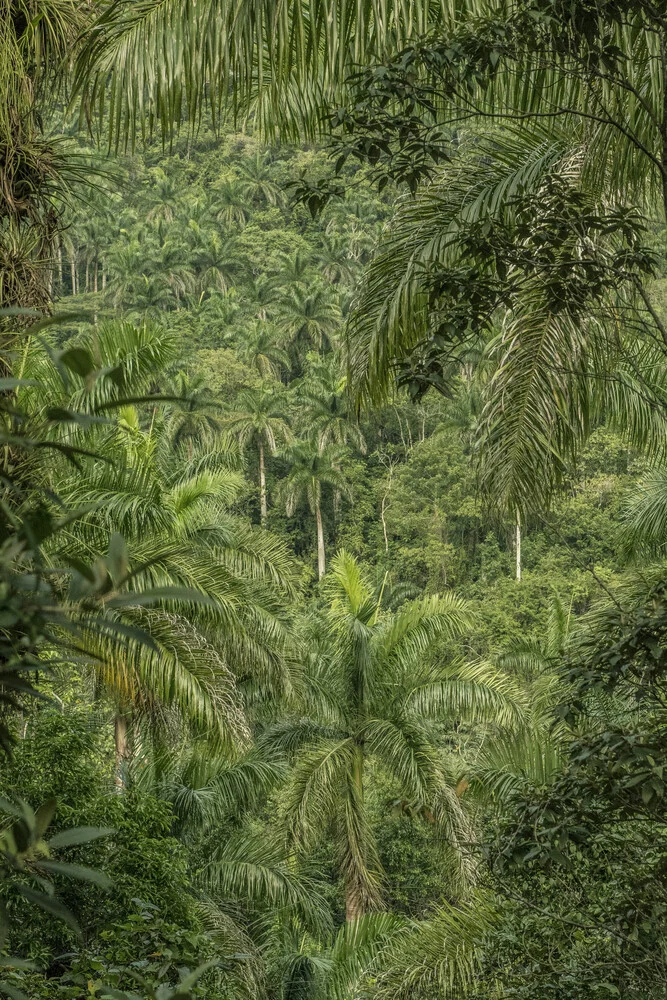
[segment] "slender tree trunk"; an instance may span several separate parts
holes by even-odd
[[[517,507],[516,512],[515,546],[516,560],[516,570],[515,577],[517,581],[521,581],[521,523],[519,510]]]
[[[70,261],[71,280],[72,290],[72,295],[75,296],[77,292],[77,279],[76,260],[76,256],[73,250]]]
[[[94,264],[94,292],[97,293],[98,291],[98,264],[97,259]]]
[[[104,291],[106,287],[106,282],[107,278],[106,273],[104,266],[104,264],[102,264],[102,290]]]
[[[117,792],[123,792],[125,785],[125,772],[128,756],[128,732],[127,717],[119,709],[114,718],[115,760],[115,784]]]
[[[392,485],[393,471],[393,464],[390,464],[389,467],[387,484],[381,502],[381,520],[382,524],[385,548],[385,551],[388,555],[389,549],[388,533],[386,519],[386,512],[389,505],[389,497]]]
[[[85,289],[86,295],[89,291],[89,260],[87,256],[85,266]]]
[[[261,523],[265,524],[267,516],[267,498],[266,481],[265,460],[264,447],[261,435],[258,437],[259,457],[259,470],[260,492],[260,505]]]
[[[62,295],[63,277],[63,262],[62,245],[59,241],[58,246],[58,268],[59,280],[60,292]]]
[[[318,500],[316,504],[317,540],[318,558],[318,579],[322,579],[325,574],[326,569],[324,537],[321,510],[321,506]]]

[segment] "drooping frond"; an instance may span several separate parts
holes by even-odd
[[[201,832],[242,813],[269,793],[287,774],[286,760],[274,753],[270,759],[253,748],[236,760],[230,759],[228,754],[216,754],[210,740],[190,746],[155,748],[134,764],[133,780],[142,788],[155,794],[171,803],[175,816],[184,830]]]
[[[396,777],[405,794],[422,802],[431,802],[438,793],[442,777],[439,767],[439,757],[430,735],[416,719],[396,714],[393,719],[371,719],[362,727],[361,734],[368,752],[378,760]]]
[[[326,4],[306,5],[300,0],[281,5],[269,0],[256,4],[241,0],[226,5],[217,0],[144,0],[140,3],[118,0],[103,7],[77,63],[75,85],[91,107],[102,105],[106,111],[110,138],[121,144],[144,132],[152,119],[159,122],[163,135],[169,135],[184,117],[195,125],[206,103],[217,116],[227,106],[243,112],[252,101],[256,121],[266,130],[278,123],[295,134],[300,127],[312,133],[318,126],[317,109],[322,96],[337,97],[351,69],[363,59],[416,32],[423,32],[440,16],[441,6],[425,2],[410,5],[356,4],[347,0],[332,7]]]
[[[429,331],[429,276],[438,266],[456,266],[458,259],[458,241],[462,227],[497,218],[504,219],[513,212],[513,202],[508,200],[536,192],[547,174],[562,158],[569,145],[566,136],[550,137],[523,128],[520,133],[510,130],[495,131],[489,139],[476,133],[462,136],[459,161],[437,175],[431,184],[420,189],[414,199],[400,200],[389,232],[383,239],[366,273],[347,328],[350,386],[357,399],[370,405],[383,402],[393,393],[395,364],[427,336]],[[459,277],[466,278],[464,265]]]
[[[472,982],[481,960],[483,940],[494,924],[495,912],[492,903],[479,892],[465,905],[460,907],[448,905],[441,907],[432,919],[412,926],[409,930],[397,934],[382,953],[374,984],[374,995],[383,1000],[407,1000],[411,997],[433,995],[445,998],[463,996]]]
[[[421,677],[416,680],[406,699],[407,703],[415,710],[428,716],[438,715],[442,717],[493,722],[497,724],[510,726],[519,722],[524,718],[527,710],[525,695],[517,681],[487,662],[456,664],[425,669]]]
[[[218,652],[198,629],[183,616],[166,610],[129,608],[125,614],[125,621],[142,628],[154,644],[152,649],[142,642],[114,637],[112,633],[85,631],[82,638],[82,649],[89,655],[95,673],[108,692],[123,703],[132,703],[138,712],[159,715],[161,705],[175,709],[188,721],[213,740],[227,747],[243,746],[249,739],[249,731],[235,678]]]
[[[240,899],[247,903],[276,910],[292,911],[310,928],[316,933],[328,930],[330,919],[327,904],[310,880],[299,875],[279,843],[255,836],[246,831],[243,835],[214,847],[212,858],[202,873],[202,882],[210,891],[230,899]]]
[[[497,733],[485,743],[472,767],[472,786],[480,789],[483,795],[487,795],[501,807],[511,801],[514,795],[541,789],[553,783],[561,773],[564,765],[563,734],[554,729],[520,727],[509,731]]]
[[[464,601],[449,591],[442,595],[434,595],[407,603],[388,619],[385,627],[380,628],[379,641],[379,656],[388,664],[399,662],[406,658],[412,658],[423,652],[438,639],[449,639],[459,636],[471,627],[473,619],[472,613]]]
[[[296,760],[290,784],[285,797],[285,811],[290,828],[295,838],[303,843],[312,842],[314,837],[320,834],[323,826],[335,817],[354,756],[354,743],[350,738],[329,739],[320,737],[302,749]]]
[[[408,926],[405,920],[395,913],[370,913],[348,922],[339,930],[332,948],[327,971],[327,991],[334,1000],[346,1000],[351,995],[357,995],[372,975],[374,969],[382,966],[383,954],[401,934],[406,932]]]
[[[623,508],[624,538],[628,549],[640,552],[657,555],[661,554],[667,542],[667,469],[657,468],[646,475],[631,489],[625,499]]]

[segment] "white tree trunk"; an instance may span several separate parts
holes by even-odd
[[[115,784],[117,792],[123,792],[125,785],[125,771],[128,755],[128,731],[127,718],[119,710],[114,717],[115,764]]]
[[[519,510],[517,507],[516,514],[516,533],[515,540],[516,562],[516,572],[515,576],[517,581],[521,581],[521,523]]]
[[[260,435],[258,440],[259,450],[259,469],[260,491],[260,505],[261,521],[263,525],[266,521],[268,508],[267,500],[266,481],[265,458],[263,442]]]

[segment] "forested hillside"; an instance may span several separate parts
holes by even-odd
[[[286,502],[295,442],[330,445],[329,456],[342,473],[340,485],[322,480],[322,515],[326,549],[343,547],[372,568],[376,579],[410,584],[416,594],[450,587],[483,605],[473,647],[484,653],[544,625],[553,595],[583,612],[599,589],[596,572],[607,582],[628,564],[622,546],[621,500],[643,467],[641,456],[600,425],[580,463],[573,467],[552,511],[531,518],[521,531],[521,588],[516,587],[516,521],[499,516],[480,494],[472,450],[483,400],[471,370],[460,372],[449,400],[432,393],[416,404],[404,390],[390,405],[357,415],[346,393],[345,322],[364,268],[402,193],[393,188],[378,196],[365,170],[347,172],[344,196],[331,201],[314,220],[304,206],[294,204],[292,184],[306,171],[311,179],[326,175],[329,165],[325,150],[263,146],[251,136],[231,133],[221,140],[206,134],[176,141],[168,157],[159,142],[140,155],[95,161],[101,177],[89,203],[70,218],[59,249],[56,294],[63,310],[91,314],[100,325],[123,317],[138,326],[147,321],[168,334],[172,353],[159,387],[164,392],[188,386],[199,436],[225,430],[240,442],[247,485],[241,508],[255,523],[261,522],[260,443],[266,478],[266,527],[287,538],[303,566],[304,582],[317,578],[316,520],[304,492],[288,517]],[[65,323],[56,337],[60,341],[73,335]]]
[[[667,220],[667,14],[661,3],[460,2],[430,5],[220,5],[212,1],[7,2],[0,42],[0,467],[0,995],[13,1000],[482,1000],[661,1000],[667,980],[666,660]]]

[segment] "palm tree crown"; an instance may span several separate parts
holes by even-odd
[[[257,444],[259,459],[260,497],[261,519],[265,521],[268,510],[268,501],[266,483],[266,465],[265,448],[272,455],[276,453],[278,441],[287,442],[291,440],[291,432],[276,392],[267,386],[256,389],[246,390],[240,393],[237,402],[237,409],[227,417],[226,424],[229,430],[238,436],[240,447],[245,447],[249,444]]]
[[[322,516],[322,486],[330,486],[349,498],[351,494],[350,486],[341,470],[341,463],[345,449],[338,445],[329,445],[322,447],[310,441],[301,441],[294,444],[286,454],[292,464],[288,476],[281,485],[281,492],[285,502],[287,512],[290,517],[301,502],[305,500],[316,519],[318,564],[318,576],[321,580],[326,570],[324,532]]]
[[[380,765],[392,775],[407,798],[430,804],[435,811],[440,797],[447,797],[444,764],[427,717],[443,707],[443,687],[450,680],[445,669],[430,667],[427,656],[439,640],[459,636],[471,620],[464,604],[453,595],[435,596],[412,602],[393,613],[383,611],[380,598],[365,578],[356,560],[343,551],[334,558],[326,589],[330,603],[324,621],[319,621],[307,641],[304,665],[304,699],[312,717],[278,724],[265,736],[270,745],[297,753],[286,809],[290,829],[297,842],[307,842],[322,833],[322,823],[333,822],[339,853],[340,869],[345,882],[347,918],[352,920],[381,904],[381,873],[364,800],[364,787],[370,761]],[[460,810],[448,810],[453,829],[464,823]]]

